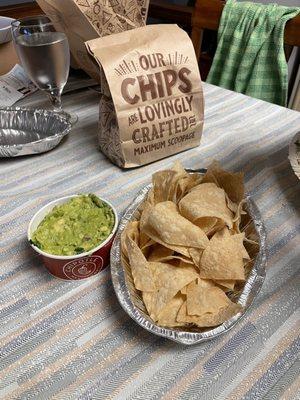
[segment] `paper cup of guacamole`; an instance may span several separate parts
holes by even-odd
[[[110,250],[112,243],[118,224],[118,217],[115,209],[109,202],[92,194],[86,195],[74,195],[61,198],[51,202],[46,205],[35,214],[30,222],[28,229],[28,240],[33,249],[42,256],[45,265],[50,273],[59,278],[67,280],[75,280],[84,279],[96,274],[105,268],[109,263]]]

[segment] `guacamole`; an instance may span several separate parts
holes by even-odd
[[[92,194],[87,195],[82,195],[73,198],[63,204],[54,207],[52,211],[45,217],[31,237],[31,242],[43,251],[49,254],[67,256],[79,254],[90,250],[98,246],[109,236],[113,229],[115,221],[113,210],[108,205]]]

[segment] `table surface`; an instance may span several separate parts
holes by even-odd
[[[67,139],[51,152],[40,155],[0,160],[0,202],[1,242],[0,267],[0,398],[11,399],[192,399],[297,399],[300,395],[299,360],[297,356],[300,345],[299,337],[300,197],[300,185],[288,162],[288,143],[300,127],[300,113],[254,99],[204,83],[205,103],[205,127],[200,147],[138,169],[124,171],[111,164],[97,149],[98,94],[90,88],[64,95],[64,105],[67,110],[77,113],[79,120]],[[189,348],[155,336],[142,329],[125,314],[118,303],[111,282],[109,269],[94,277],[78,282],[65,282],[51,277],[27,243],[26,234],[28,223],[35,212],[46,203],[56,198],[80,192],[93,192],[103,196],[115,205],[120,215],[142,187],[150,182],[152,172],[171,166],[176,159],[181,160],[185,167],[196,168],[207,166],[213,159],[218,159],[225,168],[245,171],[247,190],[257,203],[266,225],[268,237],[268,266],[266,279],[261,291],[249,312],[230,332],[213,340]],[[22,103],[41,106],[45,98],[42,93],[37,93]]]

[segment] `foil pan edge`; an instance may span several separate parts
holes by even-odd
[[[40,139],[24,143],[0,144],[0,157],[5,157],[3,158],[43,153],[51,150],[59,144],[63,137],[69,133],[71,129],[71,125],[66,116],[68,114],[60,114],[52,110],[17,106],[13,107],[6,107],[0,106],[0,131],[3,124],[11,124],[11,126],[3,128],[4,130],[15,129],[12,125],[12,121],[16,122],[20,125],[19,129],[21,130],[22,122],[22,118],[24,121],[24,125],[28,124],[28,117],[29,115],[32,131],[40,124],[39,117],[44,116],[43,126],[43,130],[47,129],[47,123],[54,125],[57,124],[57,133],[46,135]]]

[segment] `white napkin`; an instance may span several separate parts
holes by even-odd
[[[24,70],[20,65],[16,64],[7,74],[0,76],[0,106],[10,106],[19,100],[36,91],[37,89],[27,76]]]

